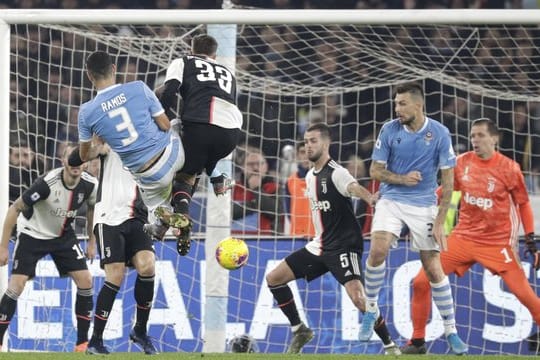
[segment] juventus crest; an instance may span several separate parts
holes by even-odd
[[[327,180],[326,178],[322,178],[321,181],[322,193],[325,194],[327,193]]]

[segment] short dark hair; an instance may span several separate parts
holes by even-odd
[[[396,94],[409,93],[412,95],[418,96],[422,98],[424,98],[424,92],[423,87],[418,83],[413,83],[408,83],[402,84],[398,86],[397,87],[395,92]]]
[[[497,136],[499,135],[499,131],[498,127],[491,119],[485,118],[480,118],[473,121],[471,126],[486,125],[488,132],[491,136]]]
[[[218,44],[216,39],[209,35],[204,34],[193,37],[192,42],[192,50],[193,54],[197,54],[211,56],[215,55],[217,51]]]
[[[107,53],[103,51],[95,51],[87,58],[86,65],[87,69],[92,75],[94,77],[98,79],[106,78],[108,76],[112,74],[112,68],[113,64],[112,57]]]
[[[307,128],[306,132],[317,131],[319,131],[323,139],[330,140],[331,138],[330,133],[330,129],[328,125],[324,123],[314,123]]]

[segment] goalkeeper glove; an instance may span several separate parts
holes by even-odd
[[[532,265],[534,266],[535,270],[539,270],[540,268],[540,254],[537,249],[536,244],[535,234],[534,233],[530,233],[525,236],[525,244],[526,250],[525,248],[524,254],[526,257],[530,255],[532,258]]]

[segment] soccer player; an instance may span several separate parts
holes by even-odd
[[[350,196],[360,197],[372,206],[377,198],[358,183],[348,171],[330,158],[329,149],[331,141],[329,129],[326,124],[319,123],[309,126],[304,136],[305,146],[309,159],[315,166],[306,174],[306,193],[310,201],[313,221],[316,235],[305,247],[294,252],[281,261],[266,277],[267,283],[278,305],[289,320],[293,330],[293,339],[288,349],[288,353],[299,353],[303,346],[314,337],[314,333],[300,320],[291,289],[287,284],[295,279],[304,278],[309,282],[330,271],[336,280],[343,285],[354,305],[361,311],[365,311],[365,300],[364,289],[361,282],[361,260],[363,248],[363,240],[360,226],[354,214]],[[375,324],[375,330],[384,343],[385,353],[399,355],[401,351],[391,339],[383,317],[379,316]]]
[[[171,185],[176,172],[181,169],[184,163],[184,153],[181,140],[174,131],[169,131],[171,126],[168,118],[155,94],[141,80],[118,85],[115,80],[116,68],[109,54],[97,50],[89,56],[86,63],[87,75],[97,90],[96,96],[91,100],[81,105],[78,121],[80,147],[79,152],[74,152],[70,158],[70,164],[79,164],[92,158],[92,138],[95,134],[108,144],[120,157],[124,166],[131,172],[141,191],[141,196],[150,213],[157,216],[160,222],[147,229],[155,238],[162,239],[170,225],[178,229],[177,250],[182,256],[188,253],[190,245],[189,235],[191,228],[191,220],[182,214],[172,214],[171,209]]]
[[[151,239],[143,229],[147,216],[147,210],[143,203],[137,186],[130,173],[123,168],[122,163],[118,155],[110,150],[106,145],[100,155],[101,169],[97,200],[94,214],[94,232],[97,240],[102,267],[105,271],[105,281],[98,295],[95,309],[93,334],[88,344],[87,354],[109,354],[109,350],[103,343],[103,333],[116,296],[124,279],[126,266],[134,266],[137,272],[134,290],[136,305],[136,320],[135,325],[129,336],[131,340],[140,345],[146,354],[152,355],[157,353],[156,349],[147,333],[147,324],[154,294],[155,257]]]
[[[192,195],[196,188],[199,176],[204,169],[209,176],[216,195],[224,194],[232,185],[230,179],[224,174],[220,174],[215,168],[218,161],[232,152],[237,145],[243,120],[242,115],[236,104],[236,80],[230,70],[215,61],[218,44],[211,35],[197,35],[192,40],[192,54],[172,61],[167,70],[165,82],[160,98],[162,105],[169,114],[175,114],[178,93],[184,101],[181,112],[182,136],[186,157],[185,163],[181,171],[177,175],[173,187],[173,198],[175,202],[175,211],[187,215]]]
[[[412,249],[420,252],[420,258],[433,290],[433,298],[443,318],[446,338],[453,352],[457,354],[462,354],[468,351],[468,347],[459,337],[456,331],[453,301],[449,282],[440,265],[440,251],[446,250],[446,239],[444,233],[444,224],[453,188],[453,169],[456,159],[451,143],[448,129],[438,122],[424,115],[424,96],[422,87],[414,83],[397,86],[395,98],[395,110],[398,118],[388,122],[382,127],[373,151],[370,174],[373,179],[381,182],[380,199],[376,205],[371,232],[371,245],[365,269],[365,284],[367,303],[361,326],[360,340],[368,342],[372,335],[374,323],[378,317],[379,310],[377,303],[379,293],[384,281],[386,264],[385,260],[391,246],[396,244],[403,226],[406,225],[410,229]],[[441,169],[442,197],[438,211],[436,203],[437,172]]]
[[[87,266],[86,259],[93,259],[95,255],[95,238],[92,232],[92,221],[97,189],[97,179],[87,173],[80,167],[69,166],[67,162],[68,154],[78,145],[70,144],[63,155],[63,167],[54,169],[36,180],[9,208],[4,221],[0,246],[0,267],[7,264],[9,255],[8,244],[13,228],[17,225],[18,235],[13,257],[13,266],[7,289],[0,302],[0,348],[6,331],[15,312],[17,301],[27,281],[34,277],[37,262],[46,255],[50,254],[61,276],[69,275],[78,287],[75,303],[75,313],[77,321],[77,337],[75,351],[82,352],[86,350],[93,303],[92,277]],[[72,224],[79,209],[86,201],[87,207],[87,231],[89,238],[85,255],[75,234]]]
[[[473,150],[459,156],[454,174],[454,188],[462,193],[458,222],[448,238],[448,251],[441,253],[441,262],[445,274],[454,273],[461,277],[474,263],[480,263],[494,274],[500,275],[508,288],[530,312],[536,323],[540,326],[540,299],[532,289],[522,269],[519,257],[515,251],[518,244],[518,230],[521,219],[526,236],[526,252],[533,256],[533,266],[537,271],[540,267],[540,254],[537,250],[534,232],[534,218],[523,176],[517,163],[496,151],[499,133],[497,127],[491,120],[483,118],[474,121],[470,131],[470,138]],[[409,354],[426,354],[425,339],[425,328],[431,308],[430,289],[425,271],[421,270],[413,282],[412,318],[414,330],[411,341],[402,349]]]

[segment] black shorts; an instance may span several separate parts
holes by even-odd
[[[311,253],[304,247],[294,252],[284,259],[293,272],[296,279],[303,278],[308,282],[317,278],[330,271],[336,280],[343,285],[351,280],[357,279],[362,281],[361,254],[359,251],[351,250],[330,254],[325,254],[318,256]]]
[[[181,172],[191,175],[201,174],[203,170],[210,176],[218,161],[225,157],[235,149],[240,137],[240,129],[230,129],[204,123],[184,122],[182,132],[182,140],[185,153],[185,162]]]
[[[25,275],[31,278],[35,277],[35,271],[37,262],[46,255],[50,254],[58,270],[60,276],[66,276],[70,272],[88,269],[84,252],[81,247],[77,238],[73,233],[62,237],[48,240],[42,240],[34,238],[24,233],[20,233],[16,243],[13,255],[13,259],[12,274],[18,274]]]
[[[116,263],[124,263],[128,266],[132,266],[131,260],[136,253],[143,250],[148,250],[154,252],[153,245],[151,238],[144,232],[143,227],[144,223],[139,219],[133,218],[127,220],[121,224],[116,226],[111,226],[104,224],[97,224],[94,228],[94,233],[96,237],[98,247],[98,251],[100,255],[100,266],[103,268],[105,264]]]

